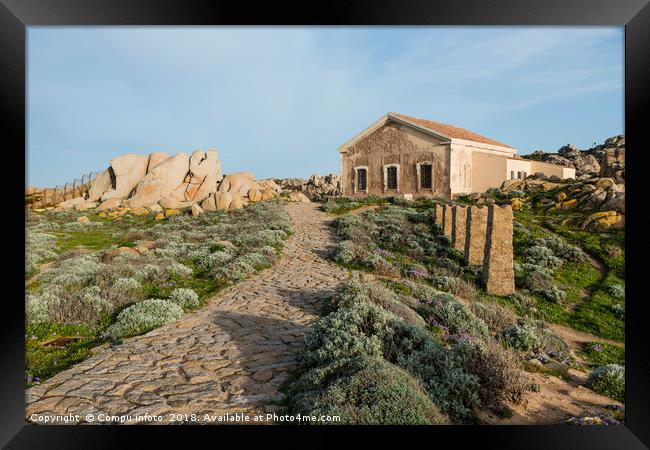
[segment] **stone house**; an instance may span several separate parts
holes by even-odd
[[[515,148],[465,129],[441,123],[394,113],[388,113],[339,148],[341,168],[341,182],[342,196],[359,197],[367,195],[390,196],[400,195],[409,198],[428,196],[451,198],[476,192],[483,192],[492,187],[500,187],[504,180],[524,177],[540,172],[547,176],[556,176],[562,179],[575,177],[575,169],[519,157]]]

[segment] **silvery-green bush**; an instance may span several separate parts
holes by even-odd
[[[541,294],[549,300],[558,303],[560,303],[566,299],[566,293],[557,286],[551,276],[542,271],[534,270],[526,274],[523,281],[523,286],[533,292]]]
[[[124,309],[118,314],[116,322],[111,325],[106,331],[105,334],[110,337],[117,338],[132,336],[144,333],[166,324],[174,321],[180,318],[183,313],[182,307],[170,301],[159,299],[148,299]]]
[[[166,275],[166,271],[161,267],[153,264],[148,263],[143,265],[137,269],[133,276],[137,280],[141,282],[150,282],[161,281],[165,279]]]
[[[342,359],[330,365],[313,368],[305,373],[290,387],[287,398],[290,413],[321,417],[325,415],[341,417],[341,424],[368,425],[382,425],[386,424],[403,425],[428,424],[445,424],[448,420],[438,409],[423,390],[419,381],[404,370],[393,365],[380,358],[359,357]]]
[[[25,269],[28,274],[33,272],[38,269],[39,264],[46,260],[57,258],[57,253],[55,253],[57,236],[51,234],[38,231],[35,231],[35,227],[26,228],[26,264]],[[51,228],[46,227],[42,228],[47,230]]]
[[[282,230],[265,229],[246,235],[239,237],[235,242],[238,246],[245,247],[257,247],[267,245],[277,248],[281,247],[285,239],[288,237],[286,232]]]
[[[598,368],[591,372],[585,385],[596,392],[600,393],[621,402],[625,402],[625,367],[617,364],[609,364]]]
[[[539,245],[535,245],[530,247],[529,247],[524,251],[523,256],[525,262],[532,265],[537,266],[553,271],[559,268],[564,262],[563,260],[555,256],[554,251],[547,247]]]
[[[60,261],[56,266],[45,270],[40,274],[39,279],[42,283],[47,283],[66,287],[75,286],[86,286],[92,283],[101,271],[103,266],[96,254],[86,254]]]
[[[254,252],[250,252],[238,257],[240,261],[250,266],[257,271],[266,268],[270,267],[271,261],[265,256],[261,254]]]
[[[217,251],[210,253],[203,257],[198,260],[198,266],[204,269],[210,269],[221,266],[225,264],[234,258],[234,256],[231,252],[223,250],[217,250]]]
[[[116,290],[123,293],[133,293],[138,291],[142,289],[142,285],[136,279],[132,278],[117,278],[114,283],[112,287]]]
[[[520,319],[516,324],[506,329],[501,333],[501,337],[507,345],[518,350],[525,351],[531,350],[539,353],[543,353],[560,361],[567,362],[570,358],[570,352],[567,344],[541,321],[530,319]]]
[[[171,293],[168,300],[180,306],[185,310],[195,308],[199,306],[199,297],[192,289],[186,288],[175,288]]]
[[[626,305],[620,303],[612,305],[611,309],[615,316],[622,320],[626,319],[625,318],[625,306]]]
[[[340,308],[319,320],[306,336],[304,347],[297,358],[304,369],[334,364],[344,358],[356,358],[361,357],[382,358],[405,369],[420,378],[430,397],[442,411],[457,418],[465,418],[479,402],[478,391],[478,378],[462,370],[462,362],[454,352],[446,350],[436,343],[433,337],[422,328],[410,325],[377,305],[364,302],[354,302],[353,306]]]
[[[226,282],[232,282],[242,280],[252,275],[256,272],[254,268],[245,261],[239,258],[236,258],[224,266],[214,268],[212,273],[216,279],[220,279]]]
[[[623,284],[613,284],[608,287],[608,289],[611,295],[615,297],[620,299],[624,299],[625,297],[625,285]]]
[[[349,264],[353,262],[357,256],[357,247],[352,240],[341,240],[336,246],[334,253],[334,261],[344,264]]]
[[[578,262],[584,261],[586,257],[583,251],[579,247],[569,244],[561,238],[555,235],[551,235],[544,238],[537,238],[532,241],[532,245],[540,245],[551,249],[556,257],[569,261]]]
[[[501,333],[505,341],[509,346],[518,350],[525,351],[537,349],[541,346],[541,340],[538,335],[536,329],[529,322],[521,322],[506,329]]]
[[[486,336],[488,333],[487,325],[480,319],[467,307],[451,294],[439,291],[429,286],[411,281],[407,280],[400,283],[409,291],[409,293],[419,301],[419,305],[416,309],[419,314],[430,322],[434,322],[448,328],[450,333],[455,334],[467,334],[471,336]]]
[[[26,308],[27,318],[30,323],[42,323],[50,321],[50,310],[55,304],[59,302],[59,289],[50,289],[38,294],[27,294],[26,299]]]

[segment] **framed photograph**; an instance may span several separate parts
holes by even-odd
[[[516,2],[366,2],[321,5],[319,11],[283,5],[244,6],[222,2],[1,1],[0,28],[4,67],[1,85],[7,166],[16,194],[11,196],[14,253],[5,280],[19,293],[6,296],[3,359],[1,444],[7,448],[105,448],[130,445],[132,432],[169,437],[169,430],[241,438],[319,433],[424,433],[423,439],[479,440],[488,448],[647,448],[649,442],[648,356],[642,283],[643,219],[644,118],[648,112],[650,9],[645,0]]]

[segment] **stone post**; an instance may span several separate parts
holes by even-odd
[[[443,234],[449,237],[451,237],[452,231],[452,216],[451,205],[449,205],[445,204],[443,210]]]
[[[507,295],[515,293],[513,257],[513,214],[511,205],[501,206],[492,204],[488,206],[488,214],[484,261],[483,260],[482,278],[488,293],[498,295]]]
[[[435,224],[439,224],[442,225],[443,221],[443,205],[436,203],[435,206]]]
[[[465,243],[464,260],[466,264],[474,266],[479,266],[483,265],[485,248],[485,244],[487,229],[487,221],[488,211],[486,207],[478,206],[470,206],[467,211],[466,234]]]
[[[457,205],[452,207],[452,246],[456,249],[464,252],[465,248],[466,232],[467,207]]]

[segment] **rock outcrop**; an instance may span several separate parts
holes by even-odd
[[[562,147],[556,155],[536,152],[528,157],[546,161],[556,161],[558,157],[570,162],[576,169],[576,179],[561,180],[556,177],[546,177],[542,174],[534,174],[525,179],[507,180],[501,185],[501,191],[510,195],[513,209],[517,209],[523,206],[522,195],[543,191],[558,191],[554,198],[545,197],[540,202],[549,209],[564,210],[574,209],[594,212],[583,225],[583,229],[600,230],[612,227],[623,227],[625,211],[625,136],[616,136],[606,140],[604,144],[596,146],[586,151],[578,150],[575,146],[569,145]]]
[[[219,184],[216,192],[210,195],[201,203],[201,207],[206,211],[224,210],[237,209],[247,205],[249,202],[264,201],[278,196],[278,191],[273,189],[274,182],[267,180],[255,181],[255,176],[250,172],[239,172],[225,176]]]
[[[582,180],[597,177],[605,177],[612,178],[616,184],[623,184],[625,177],[625,139],[624,135],[607,138],[603,144],[595,146],[587,150],[579,150],[575,145],[569,144],[562,147],[555,153],[548,153],[541,151],[537,151],[527,155],[521,155],[525,158],[558,164],[576,169],[576,178]]]
[[[283,189],[272,180],[256,180],[252,172],[241,172],[223,176],[220,162],[216,151],[212,149],[206,151],[196,150],[191,155],[183,152],[171,156],[164,152],[154,152],[147,156],[128,154],[111,159],[110,167],[103,171],[90,184],[86,193],[78,197],[58,203],[57,210],[73,209],[81,211],[96,207],[98,211],[115,210],[105,216],[115,218],[127,212],[138,215],[153,213],[167,217],[174,214],[181,209],[190,208],[193,215],[199,215],[206,211],[238,209],[251,202],[268,200],[279,196]]]
[[[109,173],[111,173],[112,185],[113,188],[101,194],[101,201],[117,198],[121,199],[126,198],[146,174],[149,160],[149,157],[135,154],[126,154],[115,158],[110,161]]]
[[[340,177],[334,174],[330,174],[325,176],[314,174],[307,180],[298,178],[280,179],[274,180],[281,189],[280,195],[287,196],[292,192],[302,192],[310,201],[323,201],[340,195],[341,191]]]
[[[159,202],[162,198],[167,198],[182,185],[183,181],[188,174],[189,166],[189,156],[185,153],[179,153],[159,163],[150,171],[146,175],[135,187],[135,193],[129,199],[125,201],[125,206],[133,208],[148,205]]]

